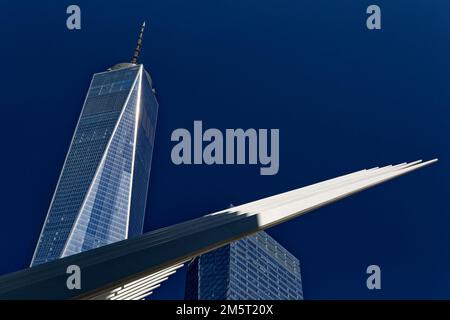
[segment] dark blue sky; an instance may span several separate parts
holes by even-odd
[[[156,142],[145,227],[147,231],[239,204],[368,167],[438,157],[438,163],[268,230],[270,234],[301,260],[305,297],[309,299],[384,298],[450,298],[450,210],[449,200],[450,182],[448,137],[450,125],[450,3],[444,0],[416,1],[287,0],[199,1],[168,0],[154,1],[75,1],[82,9],[82,31],[68,31],[65,26],[67,1],[10,2],[0,10],[2,77],[0,81],[1,190],[0,257],[0,275],[28,266],[48,208],[92,74],[103,71],[114,64],[130,59],[139,27],[144,19],[148,23],[141,60],[152,75],[160,104]],[[174,166],[170,159],[170,134],[176,127],[192,128],[193,120],[202,120],[205,128],[280,128],[280,172],[274,176],[260,176],[258,166]],[[183,298],[184,274],[182,270],[155,294],[155,298]],[[371,264],[379,264],[382,271],[382,291],[368,291],[365,285],[366,267]],[[365,26],[367,6],[374,3],[382,8],[382,31],[368,31]]]

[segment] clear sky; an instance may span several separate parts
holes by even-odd
[[[143,20],[147,21],[141,61],[152,76],[160,105],[145,227],[146,231],[183,221],[222,209],[365,168],[421,159],[440,158],[438,163],[268,230],[270,234],[301,260],[305,299],[384,298],[450,298],[450,208],[449,201],[450,181],[448,137],[450,125],[450,26],[448,1],[254,0],[80,1],[8,2],[0,11],[2,77],[0,81],[0,126],[1,146],[0,275],[27,267],[30,261],[93,73],[103,71],[116,63],[130,60],[139,28]],[[202,120],[205,128],[280,128],[280,170],[276,176],[259,176],[259,166],[174,166],[170,158],[172,131],[179,127],[192,130],[193,120]],[[155,294],[155,298],[182,298],[184,285],[183,269]],[[82,30],[69,32],[65,25],[67,5],[76,3],[82,8]],[[366,27],[366,7],[374,2],[382,8],[382,31],[369,31]],[[382,273],[382,291],[369,291],[366,287],[366,267],[372,264],[380,265]]]

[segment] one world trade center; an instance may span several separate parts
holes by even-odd
[[[32,266],[136,236],[142,233],[148,189],[158,108],[150,76],[142,64],[137,63],[140,52],[145,24],[141,27],[137,45],[130,63],[118,63],[106,71],[94,74],[55,190],[31,263]]]

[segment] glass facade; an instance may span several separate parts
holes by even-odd
[[[158,105],[153,91],[150,77],[141,64],[128,66],[94,75],[50,206],[31,264],[35,265],[125,239],[142,233],[155,132]]]
[[[189,264],[186,279],[185,296],[186,300],[303,300],[303,294],[299,260],[291,254],[265,232],[262,231],[237,241],[196,258]]]

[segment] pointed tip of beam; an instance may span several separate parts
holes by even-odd
[[[370,168],[371,169],[363,169],[367,171],[382,169],[387,168],[393,168],[400,169],[415,166],[419,164],[424,165],[426,165],[434,163],[438,161],[438,158],[434,158],[434,159],[423,162],[423,160],[421,159],[410,162],[404,162],[393,165],[388,165],[381,167],[378,166]]]
[[[437,157],[436,159],[435,157],[434,159],[423,162],[422,160],[415,161],[410,163],[401,169],[411,170],[415,170],[432,164],[438,161]]]
[[[435,159],[429,160],[423,163],[424,165],[427,164],[432,164],[438,162],[438,158],[433,158]]]
[[[433,158],[435,159],[427,160],[428,161],[419,160],[409,163],[408,162],[408,166],[413,166],[418,164],[423,165],[430,164],[434,163],[438,161],[438,158]]]
[[[434,158],[434,159],[426,161],[425,162],[421,159],[414,161],[406,163],[406,162],[395,165],[394,166],[395,168],[399,168],[403,169],[406,168],[419,166],[422,167],[427,165],[432,164],[438,161],[438,158]]]

